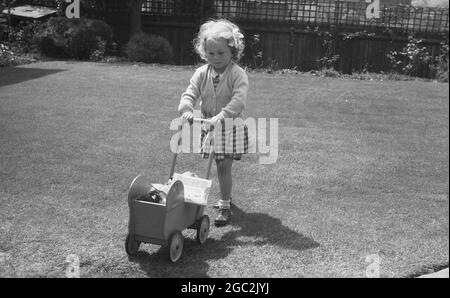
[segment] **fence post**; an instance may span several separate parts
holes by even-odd
[[[294,27],[291,26],[290,29],[289,41],[288,60],[288,67],[291,68],[294,66],[295,60],[295,49],[294,45],[295,37],[295,31]]]
[[[340,12],[341,4],[340,4],[341,2],[339,0],[335,2],[335,7],[334,18],[334,22],[336,26],[338,25],[340,17]]]
[[[7,11],[8,16],[7,19],[8,23],[7,34],[8,38],[11,32],[11,5],[10,1],[7,1],[7,9],[8,13]]]

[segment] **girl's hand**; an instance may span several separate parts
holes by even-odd
[[[189,111],[185,112],[184,112],[181,117],[182,119],[186,120],[190,123],[194,122],[193,121],[193,113]]]
[[[219,115],[215,115],[217,116],[212,117],[210,120],[212,126],[215,126],[220,122],[224,120],[223,116]]]

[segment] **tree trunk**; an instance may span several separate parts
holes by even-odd
[[[141,12],[143,0],[128,0],[127,3],[129,10],[129,15],[130,33],[130,37],[134,35],[134,34],[142,31],[142,27]]]

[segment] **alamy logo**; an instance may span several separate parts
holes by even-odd
[[[68,265],[66,268],[66,277],[69,278],[80,278],[80,258],[78,255],[74,254],[71,254],[66,257],[66,263],[68,263]]]
[[[269,123],[269,138],[267,135],[267,121],[264,117],[256,119],[251,117],[244,120],[240,118],[233,119],[227,118],[223,123],[219,123],[208,134],[205,138],[213,138],[213,146],[207,149],[214,150],[215,153],[223,153],[227,154],[236,153],[244,153],[244,145],[237,141],[243,139],[245,126],[247,127],[248,137],[248,153],[259,153],[259,164],[271,164],[275,163],[278,157],[278,118],[270,118]],[[197,122],[193,122],[191,134],[191,125],[180,118],[174,118],[170,125],[170,130],[178,131],[172,137],[170,143],[170,148],[173,153],[200,153],[202,144],[200,144],[201,124]],[[198,110],[194,110],[194,118],[200,118],[201,112]],[[223,147],[217,144],[225,144]],[[269,144],[267,146],[267,140],[269,140]]]
[[[66,3],[70,3],[66,8],[65,13],[66,17],[70,19],[75,18],[80,18],[80,0],[65,0]]]
[[[380,0],[365,0],[366,3],[370,3],[369,4],[366,9],[366,18],[369,19],[376,18],[380,18]]]
[[[367,278],[380,278],[380,269],[381,259],[379,255],[377,254],[373,254],[366,256],[365,260],[366,262],[367,263],[371,263],[366,267],[366,271],[365,274]]]

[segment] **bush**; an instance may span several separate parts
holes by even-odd
[[[149,35],[143,32],[141,32],[132,36],[126,46],[126,53],[129,60],[138,62],[151,63],[172,64],[174,56],[173,50],[168,40],[160,36],[153,35]]]
[[[95,56],[95,60],[101,60],[102,56],[106,54],[112,45],[112,31],[109,25],[102,21],[86,19],[82,18],[78,19],[70,19],[63,17],[50,18],[49,21],[41,26],[40,30],[35,36],[34,42],[36,43],[42,54],[50,57],[63,58],[73,58],[83,60],[88,60]]]
[[[30,53],[35,50],[35,46],[33,43],[33,38],[39,30],[40,22],[37,21],[33,22],[27,22],[29,23],[21,22],[17,27],[12,27],[8,35],[7,41],[11,48],[15,51],[19,53]]]
[[[249,67],[256,69],[262,68],[264,66],[263,53],[261,42],[259,34],[247,34],[245,40],[245,44],[244,55],[242,61],[243,64]]]
[[[448,37],[441,43],[440,50],[440,55],[433,57],[424,45],[422,40],[414,38],[413,36],[409,36],[407,45],[400,51],[391,51],[387,56],[394,70],[399,73],[410,76],[424,76],[441,81],[448,82]]]
[[[103,21],[95,19],[87,19],[86,22],[87,22],[86,26],[91,30],[92,30],[95,36],[100,38],[101,40],[106,42],[106,46],[108,49],[112,46],[113,40],[113,32],[111,28],[108,24]]]
[[[1,43],[0,44],[0,67],[4,67],[14,65],[16,64],[16,60],[15,55],[7,46]]]
[[[107,49],[106,45],[107,43],[107,42],[97,37],[97,49],[93,52],[90,55],[89,60],[92,61],[101,61],[104,59]]]
[[[336,43],[337,35],[335,31],[329,32],[325,31],[316,33],[323,38],[322,42],[322,46],[325,51],[321,58],[317,60],[318,65],[319,69],[324,70],[330,69],[332,74],[334,71],[334,69],[337,63],[340,59],[340,55],[336,54]]]
[[[449,82],[449,44],[448,35],[446,35],[441,43],[440,50],[440,55],[438,55],[435,59],[435,64],[433,68],[435,78],[440,81],[445,82]]]
[[[391,51],[387,56],[394,70],[399,73],[411,76],[417,76],[421,74],[426,70],[430,71],[429,67],[433,59],[424,45],[422,40],[417,39],[410,35],[408,38],[408,42],[406,46],[400,51]]]
[[[436,73],[436,78],[438,81],[445,82],[449,82],[449,65],[447,60],[447,63],[444,63],[440,65]]]
[[[70,57],[82,60],[89,60],[90,55],[96,50],[97,46],[97,40],[95,35],[92,31],[87,28],[85,24],[78,26],[71,30],[67,40],[67,52]]]

